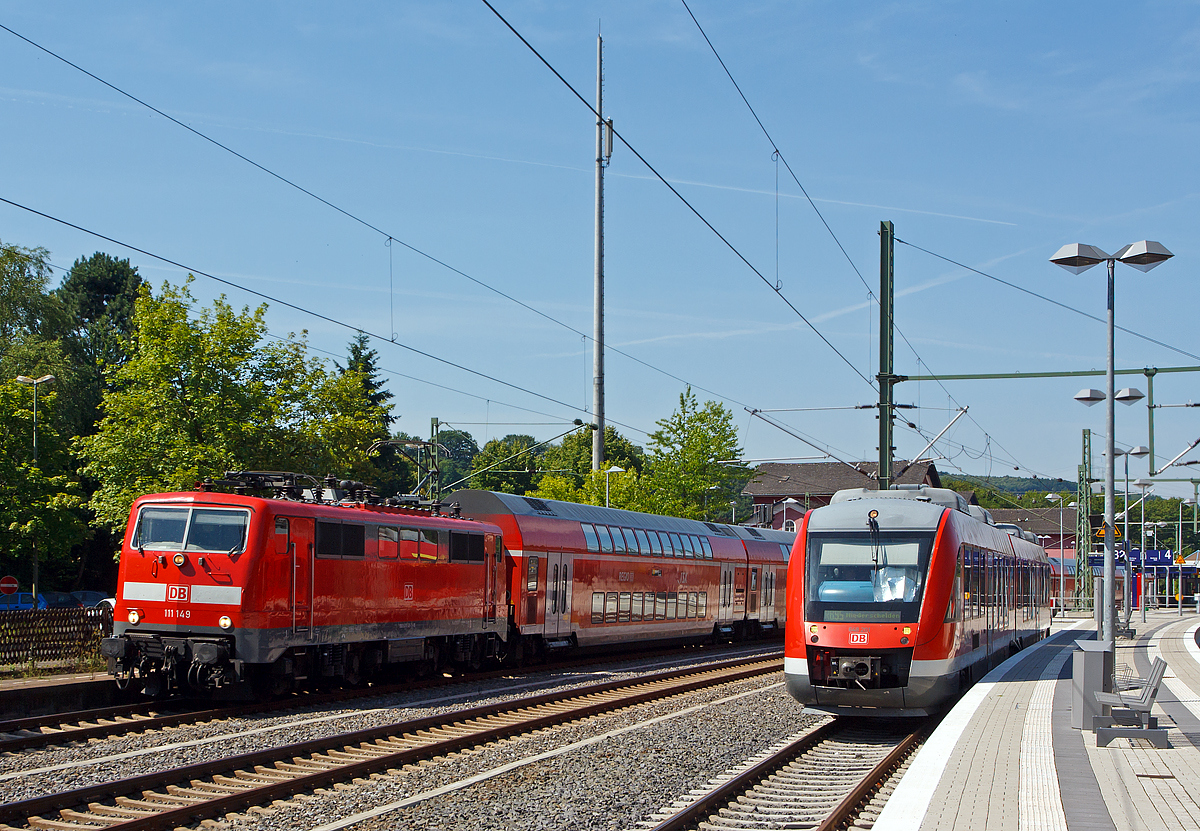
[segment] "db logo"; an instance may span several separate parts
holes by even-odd
[[[851,632],[849,635],[849,645],[867,645],[868,641],[868,633],[864,631],[862,632]]]
[[[414,600],[414,584],[405,584],[404,589],[404,600],[409,601]]]
[[[171,585],[167,587],[167,600],[174,602],[188,602],[188,586]]]

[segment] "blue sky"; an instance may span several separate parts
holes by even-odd
[[[607,341],[650,367],[611,352],[607,360],[608,418],[636,443],[677,405],[683,378],[732,409],[749,458],[813,456],[814,451],[743,409],[844,407],[873,402],[877,355],[878,223],[891,219],[903,244],[896,246],[896,370],[903,374],[1103,369],[1104,325],[918,251],[921,247],[1094,316],[1105,316],[1102,266],[1075,277],[1047,262],[1061,244],[1084,241],[1109,251],[1145,237],[1164,243],[1177,257],[1147,275],[1118,264],[1117,323],[1192,356],[1118,332],[1117,367],[1200,365],[1196,320],[1197,105],[1200,95],[1200,7],[1195,3],[926,3],[690,2],[690,6],[817,208],[793,182],[680,2],[499,2],[496,8],[589,100],[594,96],[595,32],[605,33],[606,112],[619,132],[837,348],[836,353],[620,143],[607,174]],[[380,234],[286,185],[0,30],[0,154],[7,164],[0,196],[383,337],[375,341],[403,429],[424,435],[433,415],[482,439],[519,431],[549,439],[591,404],[590,346],[567,327],[591,333],[594,117],[481,2],[321,4],[0,3],[0,22],[384,231]],[[1080,387],[1103,387],[1103,378],[901,384],[895,397],[929,438],[964,404],[971,408],[937,447],[942,471],[1075,478],[1083,427],[1095,430],[1098,470],[1104,407],[1086,409],[1071,398]],[[129,257],[152,283],[181,282],[186,272],[7,205],[0,205],[0,241],[47,248],[58,267],[98,250]],[[776,416],[845,459],[877,457],[873,411],[817,410]],[[353,330],[273,303],[267,316],[272,334],[307,330],[314,354],[343,356]],[[1161,465],[1200,434],[1196,409],[1164,408],[1156,412],[1156,454]],[[1196,374],[1159,374],[1155,401],[1180,405],[1196,398]],[[1118,443],[1147,443],[1145,405],[1119,409]],[[200,276],[192,289],[203,304],[223,292],[238,306],[260,300]],[[543,312],[541,317],[399,243],[403,243]],[[927,439],[898,426],[898,457],[918,452]],[[389,342],[391,338],[512,386],[439,363]],[[1191,494],[1191,485],[1162,484],[1160,495]]]

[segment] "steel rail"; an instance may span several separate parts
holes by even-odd
[[[131,831],[159,831],[189,824],[255,804],[261,804],[340,781],[346,781],[427,758],[643,702],[668,697],[719,683],[728,683],[780,670],[780,660],[760,658],[665,672],[622,681],[614,681],[412,720],[172,769],[35,798],[0,806],[0,824],[28,823],[31,827],[48,824],[63,829],[73,819],[36,822],[41,815],[155,789],[241,771],[258,771],[258,778],[289,778],[172,808],[164,802],[152,805],[166,810],[108,827]],[[291,768],[321,766],[329,760],[302,759],[331,753],[353,758],[380,748],[366,746],[383,741],[412,743],[403,737],[440,729],[471,732],[297,776],[273,765],[279,761],[296,760]],[[583,702],[569,709],[556,708],[545,715],[527,714],[531,709],[578,700]],[[510,716],[497,726],[480,729],[467,726],[468,722]],[[623,688],[643,690],[614,698],[598,698]],[[155,793],[147,799],[184,801],[186,797]],[[153,802],[138,801],[138,808],[149,810]],[[226,790],[236,786],[227,783],[213,786]],[[88,820],[76,819],[81,829]]]

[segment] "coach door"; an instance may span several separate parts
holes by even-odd
[[[286,523],[287,550],[290,556],[291,574],[290,600],[293,634],[311,637],[313,614],[312,602],[313,578],[314,522],[310,518],[276,517],[276,535],[281,537],[281,523]]]
[[[570,620],[570,602],[569,557],[561,552],[551,552],[547,554],[546,577],[546,608],[544,633],[546,636],[569,635],[571,631]]]
[[[500,582],[500,566],[503,558],[502,553],[502,541],[500,537],[489,534],[485,536],[484,586],[484,605],[483,624],[485,628],[495,623],[497,618],[498,593]]]
[[[717,620],[722,623],[733,619],[733,607],[735,567],[732,563],[725,562],[721,563],[721,582],[720,587]]]

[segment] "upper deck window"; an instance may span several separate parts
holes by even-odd
[[[140,510],[136,526],[130,540],[131,547],[139,549],[146,548],[157,550],[181,550],[235,554],[244,550],[250,513],[242,509],[230,509],[187,507],[167,507],[148,505]]]
[[[917,622],[933,538],[931,533],[860,533],[811,534],[806,549],[806,619],[820,622]]]

